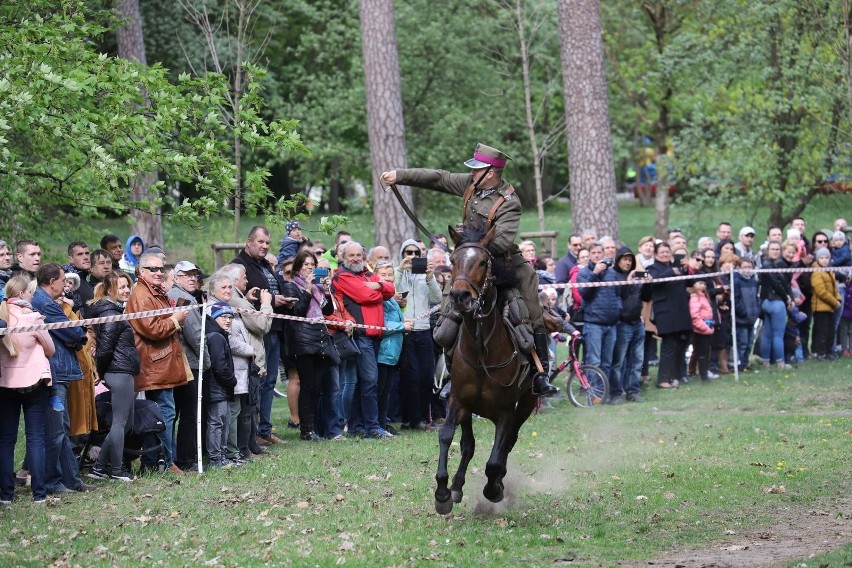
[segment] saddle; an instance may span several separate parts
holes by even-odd
[[[504,291],[500,295],[501,306],[499,306],[504,320],[517,345],[519,352],[529,355],[534,348],[533,330],[530,324],[530,314],[521,294],[515,287]],[[450,308],[449,302],[445,302],[444,307],[433,331],[433,339],[448,352],[454,348],[461,322],[461,316]]]

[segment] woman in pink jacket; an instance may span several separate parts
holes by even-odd
[[[715,323],[712,308],[706,290],[706,283],[700,279],[694,282],[690,296],[689,306],[693,329],[693,347],[697,362],[700,377],[703,382],[715,379],[718,375],[709,375],[709,359],[711,347],[711,336],[713,335]]]
[[[45,447],[44,436],[51,374],[48,358],[55,352],[54,344],[47,331],[5,334],[0,345],[0,505],[10,505],[14,492],[14,451],[18,433],[20,413],[23,407],[25,425],[26,445],[33,498],[35,502],[44,502],[47,497],[44,481],[45,461]],[[5,301],[0,306],[0,318],[10,327],[28,326],[43,323],[44,317],[34,310],[30,303],[36,288],[36,281],[26,274],[21,274],[11,277],[5,288]]]

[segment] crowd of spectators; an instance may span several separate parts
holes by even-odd
[[[0,345],[0,504],[11,503],[15,483],[29,483],[36,503],[60,493],[95,490],[83,477],[131,482],[139,472],[169,471],[178,476],[197,471],[196,436],[198,386],[201,382],[204,454],[210,468],[232,468],[260,458],[281,441],[282,428],[296,428],[305,443],[354,437],[391,439],[408,431],[431,432],[444,421],[445,401],[440,398],[442,351],[432,339],[438,307],[452,282],[449,258],[441,246],[412,238],[401,243],[394,255],[382,245],[368,249],[341,230],[330,249],[309,240],[297,221],[290,221],[276,256],[266,227],[252,227],[243,248],[229,264],[208,275],[190,260],[170,258],[161,247],[146,244],[137,234],[125,240],[106,234],[94,252],[81,240],[68,245],[68,264],[42,263],[39,243],[21,239],[14,248],[0,240],[0,325],[6,327],[167,310],[161,315],[39,332],[5,334]],[[852,355],[852,298],[847,296],[846,271],[755,272],[755,268],[852,267],[846,221],[838,218],[833,229],[806,236],[804,219],[796,219],[789,230],[770,226],[764,243],[757,246],[755,229],[742,226],[734,243],[732,225],[721,222],[715,236],[696,239],[697,248],[689,252],[687,235],[674,228],[664,240],[644,236],[633,251],[628,245],[589,230],[569,236],[564,257],[538,256],[533,241],[520,243],[523,259],[536,270],[547,306],[559,309],[584,333],[584,361],[599,366],[610,380],[609,404],[642,401],[641,388],[650,384],[650,368],[658,364],[656,387],[670,390],[694,378],[709,382],[735,368],[744,373],[755,366],[787,368],[810,358],[830,359]],[[158,407],[166,428],[142,447],[158,448],[142,456],[138,471],[133,472],[123,454],[138,397]],[[111,424],[99,448],[90,449],[85,437],[99,429],[96,398],[108,393],[111,399]],[[276,431],[272,414],[275,389],[281,379],[287,381],[289,420]],[[21,409],[25,420],[26,456],[16,475],[13,460]],[[563,283],[604,284],[566,288]]]

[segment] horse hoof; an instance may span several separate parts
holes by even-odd
[[[448,499],[447,501],[442,502],[435,499],[435,509],[438,514],[442,515],[446,515],[452,512],[453,506],[453,500]]]
[[[452,497],[452,501],[455,503],[460,503],[462,500],[463,496],[463,492],[461,491],[452,491],[451,493]]]
[[[494,503],[498,503],[502,501],[504,497],[504,492],[501,486],[491,493],[487,489],[483,490],[483,494],[485,498]]]

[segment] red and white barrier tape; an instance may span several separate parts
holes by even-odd
[[[22,333],[94,325],[119,321],[126,321],[176,313],[204,307],[209,309],[214,303],[210,303],[160,309],[143,312],[129,313],[119,315],[69,321],[39,324],[27,326],[18,326],[6,328],[0,328],[0,337],[8,333]],[[299,321],[316,324],[322,323],[329,325],[340,327],[383,330],[384,331],[394,331],[394,328],[387,327],[328,320],[320,318],[306,318],[282,314],[268,314],[256,310],[231,306],[232,311],[285,320]],[[423,319],[440,309],[440,304],[417,317],[413,320]]]
[[[703,279],[735,273],[741,273],[740,269],[729,272],[722,271],[710,273],[691,274],[646,280],[644,279],[591,282],[582,282],[538,285],[540,290],[551,288],[555,289],[566,288],[581,288],[635,285],[675,281]],[[852,273],[852,267],[802,267],[800,268],[783,268],[755,269],[751,272],[755,274],[768,273],[788,273],[821,272],[845,272]]]

